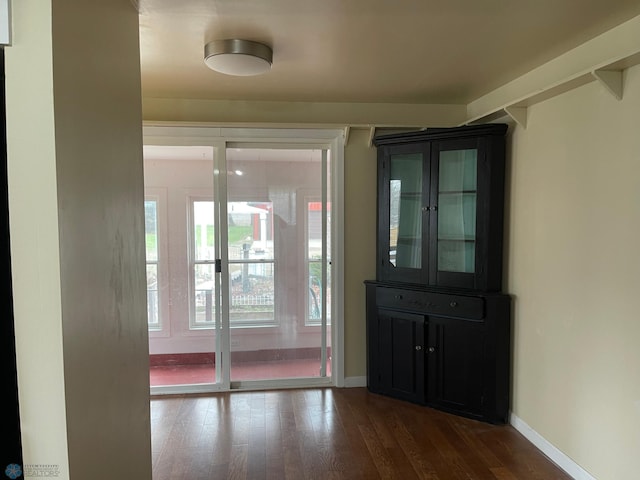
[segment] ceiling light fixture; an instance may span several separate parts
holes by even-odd
[[[204,60],[206,65],[213,70],[217,71],[224,74],[238,76],[249,76],[262,74],[270,70],[272,63],[272,49],[266,45],[252,41],[237,39],[225,39],[211,42],[205,45],[204,52]]]

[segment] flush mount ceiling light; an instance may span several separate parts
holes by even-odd
[[[204,60],[206,65],[213,70],[229,75],[240,76],[249,76],[261,74],[270,70],[272,62],[272,49],[266,45],[256,42],[238,39],[225,39],[211,42],[205,45],[204,54]]]

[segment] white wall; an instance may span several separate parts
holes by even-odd
[[[513,412],[595,478],[605,480],[637,478],[640,467],[640,379],[638,374],[640,327],[640,262],[638,255],[640,236],[640,67],[635,66],[624,73],[624,98],[619,102],[595,82],[529,108],[527,129],[517,128],[512,138],[508,210],[508,292],[514,294]]]
[[[66,1],[23,0],[13,3],[13,45],[6,50],[7,119],[10,220],[19,396],[26,478],[38,477],[38,468],[48,464],[57,467],[57,478],[102,480],[117,478],[151,479],[151,468],[147,330],[146,325],[141,107],[137,12],[128,0]]]

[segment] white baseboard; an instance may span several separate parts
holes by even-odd
[[[348,388],[357,387],[366,387],[367,385],[367,377],[365,376],[361,376],[357,377],[346,377],[344,380],[344,387]]]
[[[510,418],[510,424],[541,451],[575,480],[596,480],[595,478],[576,463],[569,457],[548,441],[515,414],[511,413]]]

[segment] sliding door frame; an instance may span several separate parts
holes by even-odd
[[[344,129],[272,128],[231,127],[208,125],[145,123],[143,127],[144,145],[186,146],[211,146],[214,150],[215,219],[217,224],[216,257],[221,259],[222,272],[215,276],[219,299],[229,297],[229,283],[221,279],[228,278],[227,237],[223,232],[227,222],[227,185],[220,172],[226,172],[226,150],[230,144],[250,144],[252,148],[315,148],[330,151],[330,172],[325,173],[330,179],[327,201],[331,203],[331,229],[330,233],[331,247],[331,320],[332,370],[331,377],[312,377],[296,379],[237,382],[230,382],[230,332],[228,328],[221,328],[222,318],[229,318],[229,302],[218,302],[222,309],[216,308],[216,356],[220,361],[216,363],[216,375],[217,383],[182,386],[161,386],[151,387],[151,394],[196,393],[235,390],[298,387],[329,385],[344,387],[344,254]]]

